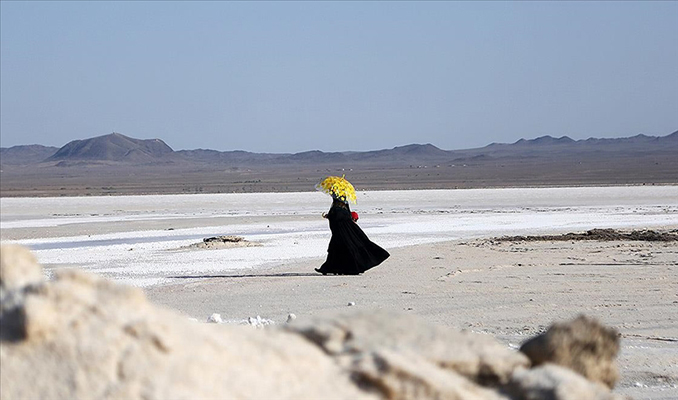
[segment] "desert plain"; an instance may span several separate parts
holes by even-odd
[[[371,239],[389,250],[391,258],[360,276],[323,276],[312,271],[322,263],[330,235],[326,221],[319,216],[329,205],[329,199],[318,192],[147,196],[32,198],[2,198],[2,243],[18,243],[31,248],[49,277],[58,268],[82,268],[122,283],[142,287],[151,302],[182,312],[186,317],[204,321],[217,312],[226,323],[238,324],[252,317],[283,325],[291,313],[299,319],[349,307],[413,313],[436,324],[492,335],[513,349],[526,339],[545,330],[551,323],[585,314],[620,332],[621,350],[617,361],[621,377],[614,392],[640,399],[678,399],[678,241],[616,240],[562,240],[555,238],[500,240],[506,236],[555,235],[599,229],[614,229],[618,231],[651,230],[675,236],[678,232],[678,186],[620,186],[616,187],[380,191],[358,192],[359,223]],[[234,234],[255,245],[214,248],[191,247],[206,237]]]

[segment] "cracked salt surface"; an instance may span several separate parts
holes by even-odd
[[[201,278],[232,274],[239,270],[272,267],[325,256],[330,234],[327,222],[319,215],[329,207],[329,197],[317,192],[270,194],[237,194],[3,199],[0,229],[4,237],[8,232],[19,238],[9,241],[30,247],[51,276],[52,269],[77,266],[134,286],[148,286],[186,281],[190,276]],[[386,249],[448,240],[523,234],[560,233],[598,228],[648,228],[678,225],[678,186],[655,187],[637,187],[441,190],[359,192],[358,205],[353,207],[361,216],[359,224],[371,239]],[[205,238],[220,235],[236,235],[264,246],[206,250],[178,250]],[[115,223],[116,232],[87,234],[94,227],[105,228]],[[159,222],[171,226],[178,221],[189,226],[170,230],[157,228]],[[56,227],[70,234],[50,238],[45,232]],[[19,235],[28,230],[31,237]]]

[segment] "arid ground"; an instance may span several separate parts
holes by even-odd
[[[283,324],[289,312],[301,317],[350,306],[371,309],[391,309],[417,314],[436,323],[493,335],[514,348],[555,322],[570,319],[580,314],[591,316],[620,331],[622,348],[618,360],[621,378],[615,392],[630,395],[638,399],[675,399],[678,395],[678,321],[675,311],[678,306],[678,242],[598,241],[570,241],[500,242],[484,239],[414,246],[395,250],[388,261],[361,276],[320,276],[312,271],[323,259],[295,263],[271,269],[213,276],[199,282],[149,288],[145,291],[152,301],[179,310],[196,319],[204,320],[213,313],[219,313],[226,321],[259,315]]]
[[[232,324],[257,315],[281,325],[291,312],[300,319],[327,311],[350,307],[414,313],[434,323],[493,335],[513,348],[556,321],[570,320],[580,314],[594,317],[621,334],[621,352],[618,359],[621,378],[615,392],[641,399],[674,399],[678,397],[678,322],[674,313],[678,304],[678,241],[649,241],[647,236],[585,238],[587,230],[611,227],[622,233],[650,229],[674,237],[678,232],[677,186],[657,187],[625,187],[359,192],[359,222],[370,238],[391,251],[390,259],[361,276],[323,276],[312,271],[322,263],[329,236],[326,222],[318,215],[328,207],[328,200],[322,193],[246,194],[8,199],[2,201],[2,240],[31,247],[48,274],[65,267],[78,267],[123,282],[142,286],[152,302],[183,312],[186,316],[203,322],[215,312]],[[262,246],[215,249],[187,247],[207,236],[237,235]],[[529,235],[556,235],[528,240]],[[573,231],[581,236],[558,236]],[[521,236],[499,241],[504,236]]]

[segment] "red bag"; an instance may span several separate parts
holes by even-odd
[[[355,212],[351,212],[351,215],[354,222],[358,222],[356,221],[360,218],[359,217],[358,213],[354,211]]]

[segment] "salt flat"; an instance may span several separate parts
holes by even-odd
[[[323,261],[330,235],[327,223],[319,214],[329,208],[330,199],[321,193],[172,195],[162,196],[54,198],[1,198],[1,241],[19,243],[32,248],[49,275],[59,268],[80,267],[122,282],[145,287],[146,295],[154,302],[203,321],[213,313],[220,313],[226,322],[258,316],[283,324],[289,312],[301,318],[347,307],[397,310],[416,314],[435,323],[490,334],[514,348],[555,321],[567,320],[583,312],[620,331],[622,348],[618,361],[622,378],[615,392],[653,400],[678,398],[678,322],[675,317],[678,288],[678,244],[674,242],[493,242],[486,238],[506,235],[563,233],[597,228],[678,229],[678,186],[647,186],[643,187],[611,187],[360,192],[355,210],[361,214],[359,222],[370,238],[390,251],[392,256],[381,265],[360,276],[323,276],[312,271]],[[189,250],[181,248],[215,235],[240,235],[263,246],[214,250]]]
[[[78,267],[136,286],[148,286],[178,282],[177,277],[211,275],[237,270],[270,267],[324,256],[330,236],[327,222],[319,215],[329,207],[329,197],[317,192],[300,193],[214,194],[101,197],[2,198],[1,241],[21,244],[31,248],[49,273],[57,268]],[[361,216],[359,223],[371,239],[387,249],[461,239],[522,234],[557,233],[598,228],[651,228],[678,225],[678,186],[619,187],[386,191],[358,192],[358,205],[352,206]],[[182,249],[207,237],[218,235],[238,235],[264,246],[199,251]]]

